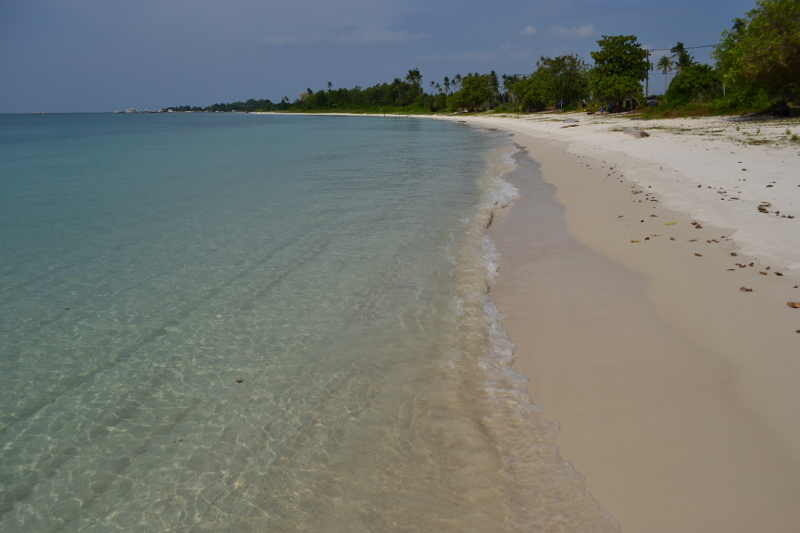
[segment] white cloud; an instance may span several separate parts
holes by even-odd
[[[267,45],[298,45],[322,43],[354,45],[371,44],[397,44],[417,42],[428,38],[427,34],[411,34],[405,31],[391,31],[369,28],[364,30],[342,33],[335,33],[304,36],[288,35],[262,38],[258,41]]]
[[[595,32],[593,25],[592,23],[577,27],[566,28],[561,26],[552,26],[550,29],[551,32],[561,37],[568,38],[586,38],[592,36]]]
[[[537,32],[536,28],[532,26],[527,26],[521,33],[521,35],[526,36],[530,36],[536,34]]]

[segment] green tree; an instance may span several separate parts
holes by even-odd
[[[415,96],[422,94],[421,84],[422,78],[419,69],[415,69],[409,70],[405,78],[405,81],[412,85],[414,89]]]
[[[564,55],[553,58],[542,56],[537,63],[537,72],[541,71],[546,88],[545,100],[549,103],[560,102],[564,105],[576,102],[587,94],[589,86],[588,65],[576,54]]]
[[[668,73],[672,71],[673,63],[669,56],[662,56],[659,60],[656,66],[657,69],[661,70],[665,77],[665,84],[664,93],[668,92],[667,91],[667,87]]]
[[[546,108],[549,90],[549,85],[546,74],[542,69],[538,69],[529,76],[525,76],[512,83],[510,88],[515,97],[516,101],[527,111],[540,111]]]
[[[773,96],[784,97],[797,96],[800,91],[800,3],[796,0],[757,0],[756,7],[747,13],[745,19],[736,19],[731,30],[723,32],[721,42],[712,53],[725,82],[741,91],[756,92],[763,89]]]
[[[488,74],[488,79],[489,85],[492,91],[491,99],[493,104],[495,100],[499,95],[499,91],[500,85],[498,77],[495,71],[493,70]]]
[[[707,100],[715,96],[720,92],[721,86],[721,80],[719,74],[709,65],[695,64],[684,68],[675,78],[671,84],[665,96],[671,104],[679,104],[696,101]]]
[[[477,74],[469,74],[461,79],[460,88],[457,92],[452,95],[448,101],[453,108],[460,109],[468,109],[475,111],[489,100],[493,93],[488,75],[481,75]]]
[[[674,59],[674,65],[678,73],[682,72],[685,69],[695,64],[693,56],[686,50],[685,46],[682,42],[678,42],[675,47],[671,48],[670,50],[673,54],[672,59]]]
[[[513,85],[522,79],[522,76],[517,74],[511,75],[506,75],[502,75],[504,95],[504,100],[507,102],[517,103],[517,99],[515,94],[512,89]]]
[[[628,97],[639,95],[642,91],[640,82],[646,78],[651,66],[648,60],[648,52],[642,48],[635,36],[604,36],[597,42],[601,49],[590,54],[596,63],[591,72],[591,86],[596,96],[608,103],[619,102]]]

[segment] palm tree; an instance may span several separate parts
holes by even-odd
[[[450,81],[448,77],[446,76],[445,76],[443,81],[443,85],[446,94],[449,94],[450,88]]]
[[[393,81],[392,85],[396,88],[398,94],[397,98],[397,102],[401,105],[402,105],[401,100],[402,92],[402,82],[399,78],[395,78]]]
[[[677,73],[681,73],[686,68],[694,64],[694,59],[686,49],[684,43],[678,42],[676,46],[670,49],[673,54],[672,58],[676,60],[674,64]]]
[[[454,85],[459,88],[460,88],[462,80],[462,76],[460,74],[456,74],[453,79],[453,85]]]
[[[668,73],[671,72],[672,68],[674,64],[669,56],[662,56],[657,63],[656,68],[662,71],[665,76],[665,87],[664,92],[666,95],[667,89],[667,83]]]
[[[502,77],[503,83],[503,89],[505,92],[506,100],[512,103],[516,103],[516,99],[515,95],[511,91],[512,85],[520,80],[521,76],[517,74],[511,75],[505,75],[505,73]]]
[[[421,84],[422,78],[419,69],[415,69],[409,70],[405,78],[405,82],[406,81],[414,86],[416,90],[416,92],[421,93]]]
[[[489,85],[492,90],[491,104],[494,104],[495,99],[499,94],[499,86],[500,86],[497,74],[493,69],[488,76]]]
[[[332,82],[328,81],[330,82],[327,82],[327,86],[328,92],[330,92],[332,88]]]

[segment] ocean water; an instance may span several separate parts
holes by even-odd
[[[409,118],[168,114],[0,116],[0,532],[151,531],[155,532],[616,531],[618,527],[585,490],[582,477],[560,458],[553,443],[557,428],[529,398],[522,377],[513,372],[513,348],[487,295],[499,262],[486,229],[494,211],[510,203],[516,191],[501,178],[520,158],[508,135],[447,122]]]

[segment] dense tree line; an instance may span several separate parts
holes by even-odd
[[[649,60],[649,54],[633,35],[603,36],[597,42],[599,50],[591,52],[592,66],[575,54],[539,58],[533,73],[505,75],[470,73],[428,82],[427,92],[419,69],[409,70],[405,76],[367,88],[335,89],[330,81],[325,89],[314,92],[309,88],[292,102],[285,96],[276,105],[269,100],[250,100],[225,104],[215,104],[206,108],[184,106],[171,108],[176,111],[188,111],[401,112],[409,113],[475,111],[497,108],[504,111],[540,111],[549,107],[576,108],[584,102],[614,110],[644,99],[642,84],[653,67]],[[756,0],[755,8],[734,22],[732,29],[723,32],[720,43],[712,54],[716,65],[697,64],[684,44],[679,42],[655,66],[665,77],[664,104],[675,107],[703,101],[713,109],[726,110],[767,106],[771,100],[796,101],[800,96],[800,2],[796,0]],[[667,88],[667,75],[673,71],[677,74]]]

